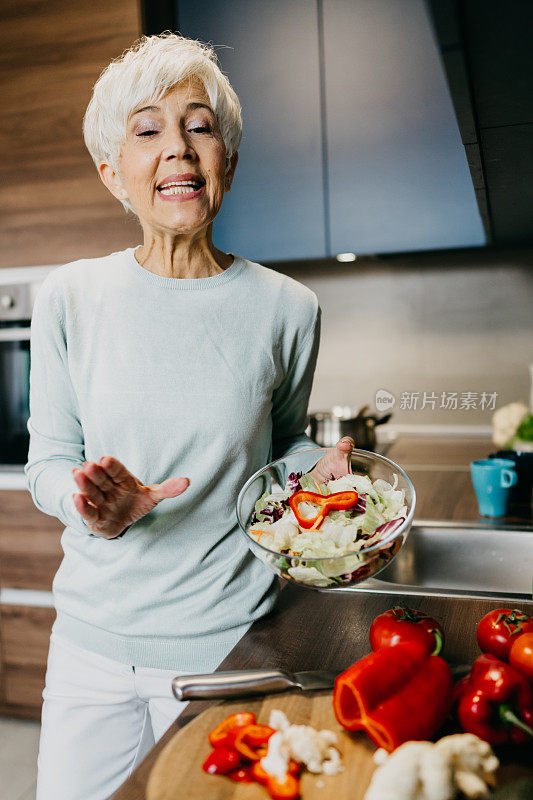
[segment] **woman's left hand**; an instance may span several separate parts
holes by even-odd
[[[335,479],[347,474],[351,473],[350,456],[355,443],[352,437],[344,437],[337,443],[335,448],[328,448],[326,453],[318,462],[310,473],[313,478],[319,483],[321,483],[332,478],[332,474]]]

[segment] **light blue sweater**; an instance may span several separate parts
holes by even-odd
[[[279,590],[275,575],[251,554],[236,521],[235,503],[240,488],[251,475],[274,458],[317,445],[305,436],[306,414],[319,345],[320,310],[315,293],[293,279],[238,256],[225,272],[199,280],[161,277],[139,265],[131,248],[100,258],[78,260],[55,269],[45,278],[36,298],[31,325],[30,445],[25,474],[36,507],[65,524],[61,542],[65,554],[53,584],[57,616],[53,630],[79,646],[131,665],[190,671],[213,671],[252,623],[272,609]],[[73,505],[72,494],[78,491],[71,468],[107,455],[117,458],[146,485],[177,476],[189,477],[190,485],[181,496],[163,501],[119,538],[108,540],[93,535]],[[301,468],[312,468],[307,454]]]

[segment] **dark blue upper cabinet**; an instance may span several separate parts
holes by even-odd
[[[484,245],[486,240],[463,147],[438,50],[423,0],[323,0],[320,23],[323,27],[325,73],[327,168],[329,187],[329,222],[331,255],[342,252],[373,253],[461,247]]]
[[[266,2],[246,0],[178,0],[178,31],[183,35],[214,44],[222,69],[227,75],[241,102],[243,119],[243,137],[239,150],[239,159],[232,188],[224,197],[222,207],[214,222],[213,241],[222,250],[237,253],[255,261],[272,261],[326,256],[321,116],[319,92],[318,23],[316,3],[308,0],[270,0]]]
[[[235,180],[214,223],[213,241],[217,247],[261,262],[319,257],[350,251],[363,254],[479,246],[486,241],[466,158],[437,45],[423,0],[184,0],[177,2],[179,32],[212,44],[243,106],[244,129]]]

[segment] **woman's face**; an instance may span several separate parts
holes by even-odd
[[[219,211],[225,191],[229,191],[238,156],[234,154],[229,172],[225,174],[226,148],[204,87],[195,79],[177,85],[158,101],[145,103],[132,113],[128,122],[126,139],[119,156],[119,174],[107,172],[106,184],[117,198],[127,197],[143,225],[156,230],[178,233],[200,230],[210,224]],[[198,185],[164,186],[187,180],[199,181]]]

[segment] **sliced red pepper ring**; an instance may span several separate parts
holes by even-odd
[[[270,773],[266,772],[258,760],[252,764],[251,772],[255,780],[262,785],[266,785],[271,775]]]
[[[289,499],[290,506],[300,526],[305,529],[317,529],[328,514],[330,510],[346,510],[356,505],[359,497],[357,491],[346,491],[323,495],[316,493],[302,490],[293,494]],[[316,516],[312,518],[306,518],[301,516],[299,510],[299,504],[303,502],[309,502],[320,507]]]
[[[249,766],[242,766],[235,770],[231,772],[227,773],[227,777],[236,782],[240,782],[249,783],[254,782],[255,779],[252,773],[251,767]]]
[[[256,781],[264,785],[266,785],[270,777],[273,777],[261,765],[260,761],[255,761],[251,767],[251,771]],[[287,768],[287,772],[297,778],[301,774],[302,765],[293,759],[290,759]]]
[[[268,726],[260,725],[249,725],[238,729],[234,742],[234,747],[239,753],[252,761],[257,761],[267,753],[266,743],[270,737],[275,731]]]
[[[220,724],[209,733],[209,742],[215,747],[220,744],[228,744],[233,745],[236,730],[243,727],[256,723],[256,715],[252,712],[239,712],[226,717]]]
[[[302,768],[302,764],[290,758],[288,766],[288,773],[296,777],[300,774]]]
[[[255,781],[265,786],[274,800],[296,800],[300,795],[298,778],[301,768],[299,763],[291,759],[287,768],[287,773],[282,780],[266,772],[259,762],[268,753],[268,741],[275,732],[270,726],[257,724],[254,713],[243,712],[231,715],[221,722],[209,735],[210,742],[216,741],[214,748],[202,765],[203,770],[209,774],[222,774],[236,782],[249,783]]]
[[[209,774],[228,774],[239,767],[241,760],[241,755],[233,749],[224,745],[218,745],[210,753],[202,764],[202,769]]]
[[[275,730],[269,726],[256,724],[248,724],[243,734],[244,738],[249,745],[255,748],[258,748],[266,744],[270,738],[275,732]]]
[[[273,800],[296,800],[300,795],[300,784],[298,778],[288,772],[283,779],[280,779],[275,776],[270,776],[266,784],[266,787],[272,799]]]

